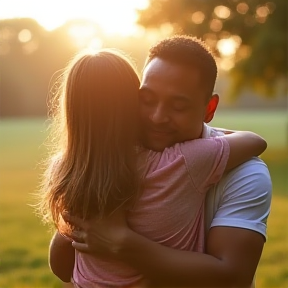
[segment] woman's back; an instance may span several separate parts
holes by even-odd
[[[176,144],[172,147],[167,148],[162,152],[156,152],[143,149],[138,155],[138,167],[145,165],[146,173],[143,190],[140,197],[128,214],[127,221],[132,230],[152,240],[167,246],[182,250],[204,252],[204,227],[203,208],[206,192],[210,186],[218,181],[224,171],[229,154],[229,144],[222,138],[211,138],[194,140]],[[81,283],[83,287],[93,287],[97,284],[101,287],[111,286],[115,287],[136,286],[142,277],[134,269],[117,262],[99,260],[92,256],[76,252],[76,263],[73,276],[76,283]]]

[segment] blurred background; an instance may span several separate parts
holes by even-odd
[[[115,47],[121,49],[134,58],[140,74],[149,48],[154,43],[170,35],[182,33],[193,35],[203,39],[213,50],[216,56],[219,69],[216,91],[220,93],[220,106],[211,125],[240,130],[251,130],[263,136],[268,141],[268,150],[261,156],[269,168],[273,183],[273,193],[272,208],[268,224],[268,238],[257,273],[257,288],[288,287],[288,193],[288,108],[287,48],[288,32],[287,19],[288,13],[286,0],[129,0],[122,1],[116,0],[49,0],[0,0],[0,183],[0,288],[64,287],[62,283],[50,272],[48,265],[48,246],[52,234],[35,215],[32,206],[40,175],[39,164],[45,155],[46,148],[43,143],[47,136],[47,105],[49,94],[53,92],[53,82],[74,54],[81,49],[88,48]]]

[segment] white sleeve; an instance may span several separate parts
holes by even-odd
[[[270,175],[266,164],[260,159],[256,157],[237,167],[226,174],[214,188],[209,191],[206,198],[206,205],[205,209],[207,213],[206,218],[206,227],[225,226],[236,227],[248,229],[261,233],[266,238],[267,219],[270,213],[272,186]]]

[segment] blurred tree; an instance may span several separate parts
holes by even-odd
[[[26,18],[0,20],[0,53],[1,73],[0,77],[1,83],[0,112],[0,117],[37,116],[42,116],[47,114],[47,103],[46,103],[50,88],[50,82],[54,73],[58,70],[64,67],[71,56],[76,51],[71,44],[65,32],[60,28],[50,33],[43,29],[35,20]]]
[[[40,26],[35,20],[24,18],[17,18],[13,19],[0,19],[0,118],[9,117],[30,117],[47,116],[47,102],[53,94],[57,88],[57,77],[61,75],[62,70],[74,54],[80,49],[87,47],[87,44],[96,39],[101,40],[103,47],[115,47],[123,50],[130,55],[134,59],[140,70],[144,63],[149,44],[134,37],[125,38],[121,37],[108,37],[94,24],[85,20],[77,19],[66,22],[66,24],[52,31],[47,31]],[[95,28],[95,34],[88,36],[78,27],[88,27],[89,32],[91,27]],[[78,28],[73,30],[77,32],[75,37],[71,36],[71,27]]]
[[[232,76],[231,95],[236,97],[244,88],[249,88],[265,96],[273,96],[281,89],[282,96],[287,95],[287,29],[287,0],[205,0],[150,0],[150,4],[146,10],[139,11],[139,24],[147,28],[158,28],[162,30],[169,30],[176,34],[188,34],[201,38],[211,47],[219,61],[221,67],[230,71]]]

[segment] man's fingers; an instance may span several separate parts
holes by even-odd
[[[69,236],[74,240],[74,241],[82,243],[86,243],[85,242],[87,236],[87,233],[85,231],[81,230],[82,231],[78,230],[74,230],[74,232],[73,230]]]
[[[117,218],[119,217],[125,219],[126,217],[126,210],[125,210],[121,207],[113,211],[113,213],[111,213],[110,217],[116,217],[114,218],[118,217]]]
[[[74,241],[73,240],[72,245],[77,251],[84,253],[88,253],[90,252],[89,249],[88,245],[86,243],[82,243]]]
[[[127,211],[122,208],[124,207],[120,207],[118,208],[110,214],[107,220],[112,220],[113,223],[122,226],[122,225],[126,226],[127,225],[127,221],[126,216]]]
[[[72,216],[68,213],[63,213],[62,218],[63,216],[64,221],[67,222],[72,225],[78,228],[83,229],[85,228],[84,225],[85,222],[80,218],[75,216]]]

